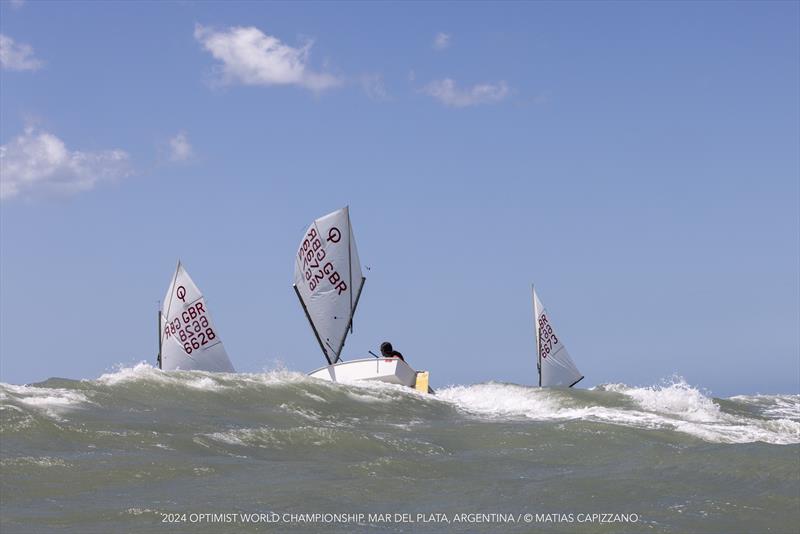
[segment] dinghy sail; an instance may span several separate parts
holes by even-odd
[[[414,388],[426,393],[434,392],[429,386],[429,374],[424,371],[416,372],[403,359],[392,357],[380,357],[342,361],[341,354],[348,331],[352,331],[352,321],[365,281],[361,268],[349,214],[349,208],[345,207],[315,220],[306,231],[295,255],[294,289],[327,362],[326,366],[309,373],[310,377],[333,382],[345,382],[367,380],[397,384]]]
[[[158,360],[159,368],[166,370],[197,370],[221,372],[235,372],[210,316],[205,299],[200,291],[179,261],[174,275],[170,284],[159,313],[159,351]]]
[[[352,320],[365,280],[360,265],[349,214],[349,207],[345,207],[315,220],[306,231],[296,254],[293,286],[314,332],[328,364],[335,364],[339,361],[348,331],[352,330]]]
[[[556,334],[546,310],[539,299],[534,288],[532,287],[535,324],[536,345],[538,357],[539,385],[544,387],[559,386],[572,387],[584,378],[573,362],[561,340]]]

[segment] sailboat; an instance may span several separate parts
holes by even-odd
[[[210,317],[207,304],[203,295],[184,268],[179,260],[159,313],[159,342],[158,365],[161,370],[199,370],[217,372],[235,372],[217,330]]]
[[[345,207],[317,219],[308,227],[300,243],[295,258],[294,281],[293,287],[327,362],[326,366],[311,372],[308,376],[335,382],[344,382],[360,380],[374,380],[412,387],[428,391],[428,372],[418,373],[401,359],[377,357],[343,361],[341,356],[347,335],[353,329],[353,317],[366,279],[362,273],[349,213],[349,207]]]
[[[538,357],[537,364],[540,387],[571,387],[581,381],[584,377],[576,367],[559,336],[557,336],[546,310],[539,299],[534,287],[532,287],[532,293],[534,312],[534,322],[537,352]]]

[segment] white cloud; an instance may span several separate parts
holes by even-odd
[[[422,92],[435,98],[447,106],[454,107],[464,107],[501,101],[511,93],[505,81],[500,81],[496,83],[490,83],[478,84],[466,89],[459,89],[453,79],[445,78],[445,79],[432,81],[422,89]]]
[[[125,151],[117,149],[94,152],[70,151],[65,145],[63,141],[54,135],[46,132],[38,132],[29,127],[20,135],[7,144],[0,146],[0,199],[7,199],[23,194],[43,190],[64,193],[74,193],[91,189],[100,181],[109,180],[128,175],[129,156]]]
[[[371,99],[377,101],[385,101],[390,100],[390,97],[384,83],[383,78],[380,74],[365,74],[360,77],[361,85],[366,95]]]
[[[433,47],[434,49],[440,51],[445,49],[450,46],[451,35],[443,32],[438,32],[434,38]]]
[[[233,27],[223,31],[215,31],[198,24],[195,28],[194,36],[212,56],[221,62],[222,82],[227,83],[242,83],[246,85],[297,85],[315,91],[320,91],[342,85],[342,80],[330,74],[312,71],[308,66],[308,60],[313,42],[309,41],[300,48],[295,48],[285,44],[275,37],[267,35],[256,27]]]
[[[173,161],[185,161],[189,159],[193,156],[193,149],[185,132],[179,132],[178,134],[169,140],[170,152],[170,159]]]
[[[42,62],[34,57],[34,53],[31,46],[23,43],[17,43],[10,37],[0,33],[0,66],[5,69],[21,71],[24,70],[37,70],[42,66]]]

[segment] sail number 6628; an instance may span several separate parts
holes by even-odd
[[[183,347],[187,354],[191,354],[192,351],[198,349],[202,346],[206,345],[212,340],[216,338],[216,334],[214,332],[212,328],[208,328],[203,332],[199,332],[197,336],[192,338],[188,341],[184,343]]]

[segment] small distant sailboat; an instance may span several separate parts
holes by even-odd
[[[315,220],[306,230],[295,257],[294,288],[328,365],[309,373],[309,376],[333,382],[363,380],[374,380],[404,385],[409,387],[424,386],[424,391],[428,391],[427,372],[421,372],[419,381],[418,373],[405,362],[397,358],[369,358],[346,361],[341,361],[341,355],[348,332],[352,331],[353,317],[366,279],[362,272],[349,215],[349,208],[345,207]]]
[[[217,372],[235,372],[217,331],[210,317],[205,299],[200,291],[179,261],[163,302],[159,315],[159,343],[158,366],[164,370],[199,370]]]
[[[536,290],[532,286],[532,293],[534,312],[534,320],[537,353],[538,357],[537,364],[539,375],[539,387],[572,387],[584,378],[572,360],[560,338],[556,334],[546,310],[537,295]]]

